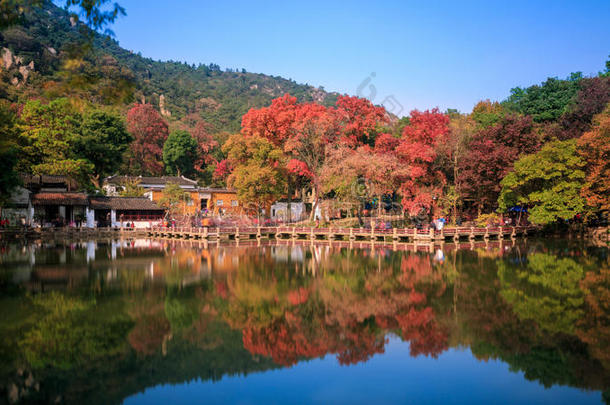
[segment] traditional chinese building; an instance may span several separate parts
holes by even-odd
[[[165,210],[149,199],[145,197],[119,197],[95,196],[89,198],[90,203],[89,208],[90,213],[87,219],[87,226],[101,226],[124,227],[131,225],[136,228],[145,228],[157,225],[163,220]]]
[[[63,192],[40,192],[31,195],[31,203],[34,209],[34,220],[43,226],[59,226],[83,223],[87,217],[88,213],[89,202],[87,194],[76,192]]]
[[[183,203],[180,203],[176,211],[182,214],[187,215],[201,214],[206,215],[241,215],[243,211],[242,207],[237,197],[237,191],[232,189],[220,188],[199,187],[196,181],[182,176],[141,177],[131,176],[112,176],[104,180],[103,188],[107,195],[112,196],[119,195],[126,183],[136,183],[144,189],[144,195],[154,202],[158,204],[162,201],[165,195],[164,192],[168,184],[177,184],[188,196]]]
[[[199,208],[204,213],[209,213],[213,215],[240,215],[244,213],[241,205],[237,197],[237,191],[235,190],[223,188],[201,188],[198,190],[199,198]]]

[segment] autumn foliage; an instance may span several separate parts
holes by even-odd
[[[134,141],[132,145],[133,157],[134,161],[139,163],[145,173],[156,175],[163,174],[163,146],[169,134],[168,126],[161,116],[153,106],[149,104],[137,104],[127,112],[127,130],[134,137]]]
[[[505,175],[512,169],[513,164],[519,157],[536,152],[539,148],[541,143],[539,137],[534,130],[532,119],[528,117],[510,115],[502,119],[498,123],[475,134],[469,146],[469,151],[461,165],[460,180],[465,193],[474,198],[480,210],[495,208],[501,187],[500,182]]]
[[[396,150],[397,154],[409,169],[410,173],[408,180],[401,185],[402,203],[405,209],[412,215],[416,215],[422,210],[429,211],[435,199],[442,194],[445,179],[442,172],[432,166],[437,158],[436,147],[439,143],[446,141],[449,133],[449,117],[436,109],[421,112],[416,110],[411,112],[410,124],[404,128],[401,141]]]
[[[587,162],[587,173],[586,182],[582,190],[582,194],[585,198],[590,206],[594,207],[606,213],[610,211],[610,104],[603,112],[596,116],[593,126],[590,131],[586,132],[579,140],[580,151],[581,155]]]

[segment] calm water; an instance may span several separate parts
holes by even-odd
[[[560,241],[540,241],[464,244],[459,250],[450,244],[439,250],[361,244],[353,246],[282,242],[224,245],[137,240],[0,246],[0,403],[147,404],[207,403],[376,403],[534,403],[597,404],[610,402],[610,261],[608,250]]]

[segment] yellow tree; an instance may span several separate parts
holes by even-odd
[[[267,139],[257,136],[244,136],[240,134],[235,134],[229,138],[223,147],[223,151],[227,156],[227,160],[232,170],[227,179],[227,185],[236,189],[239,199],[247,206],[254,206],[258,216],[261,209],[268,207],[273,201],[280,197],[285,189],[286,176],[283,167],[284,155],[282,151]]]

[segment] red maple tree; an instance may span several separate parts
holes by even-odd
[[[336,104],[337,106],[338,117],[341,121],[341,129],[342,137],[341,142],[345,145],[352,147],[373,143],[377,126],[388,122],[388,117],[384,108],[375,106],[368,100],[364,98],[346,96],[339,96]]]
[[[403,207],[412,215],[417,215],[421,210],[430,211],[434,202],[441,194],[445,180],[441,171],[435,168],[433,164],[437,157],[436,145],[446,139],[449,133],[449,117],[436,109],[421,112],[416,110],[411,111],[410,124],[405,127],[399,144],[396,148],[396,152],[401,159],[409,168],[409,178],[402,184],[400,189]]]
[[[127,112],[127,130],[131,133],[134,138],[132,149],[135,161],[140,164],[145,173],[155,175],[159,175],[163,173],[162,155],[163,151],[163,147],[169,133],[167,124],[151,104],[136,104]]]
[[[540,137],[534,130],[532,118],[528,116],[508,115],[495,125],[482,130],[475,134],[469,146],[469,151],[460,164],[460,175],[459,182],[464,193],[469,197],[474,200],[480,211],[495,208],[501,187],[500,182],[505,175],[511,170],[515,161],[525,154],[535,153],[541,145]]]

